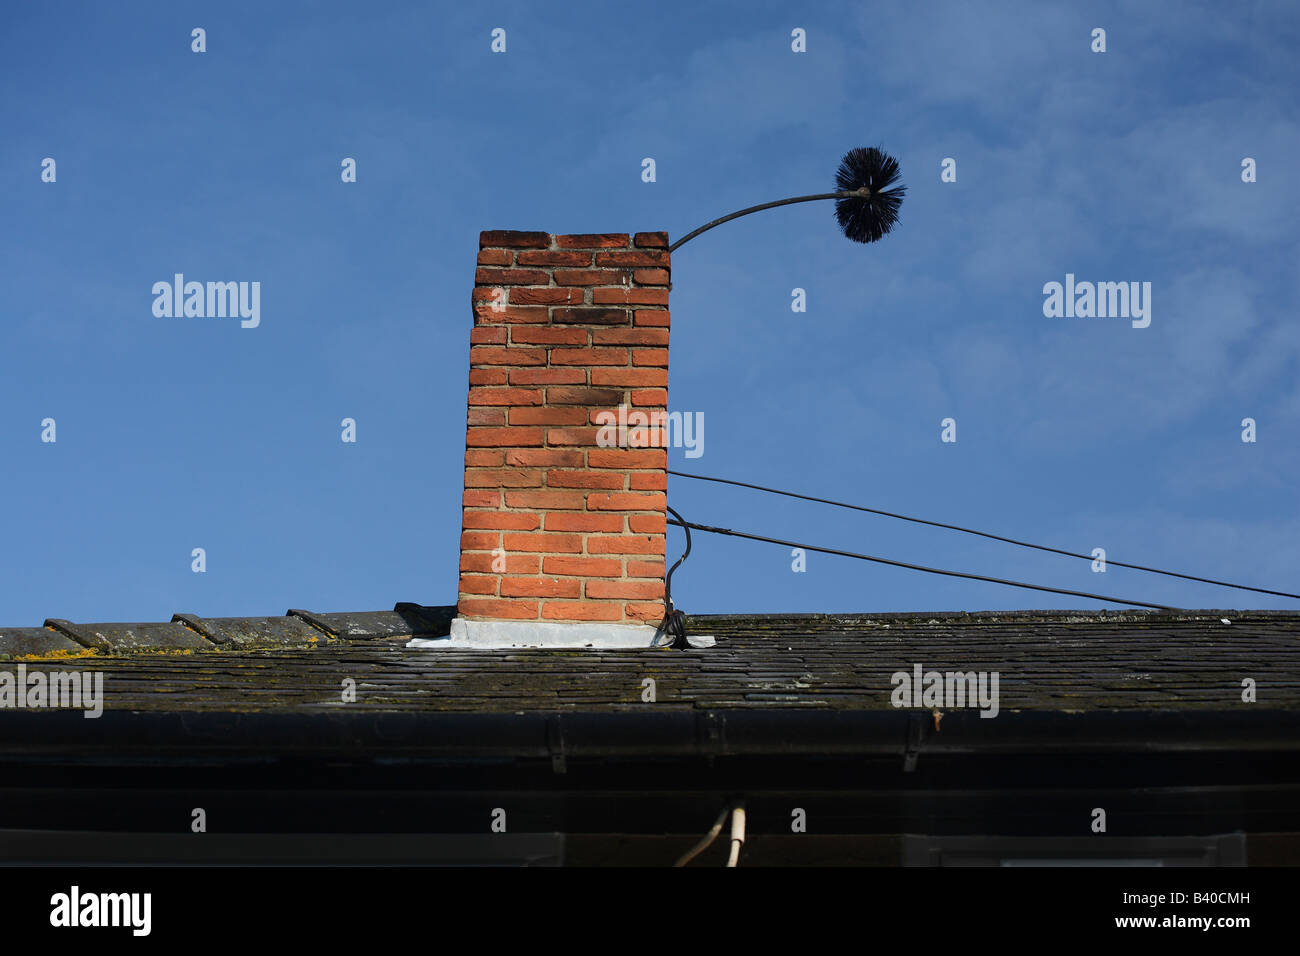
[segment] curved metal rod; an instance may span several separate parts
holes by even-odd
[[[854,191],[841,191],[795,197],[765,203],[746,208],[712,221],[696,229],[670,245],[669,250],[670,254],[686,242],[706,231],[734,219],[759,211],[785,205],[817,200],[851,198],[868,198],[871,194],[867,186]]]

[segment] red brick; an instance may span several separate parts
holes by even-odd
[[[463,507],[478,507],[495,508],[500,506],[500,492],[493,490],[468,490],[463,491],[462,502]]]
[[[629,313],[626,309],[592,308],[554,308],[549,321],[556,324],[603,325],[629,325]],[[595,289],[593,295],[606,291],[622,295],[622,290],[605,290]],[[582,292],[570,289],[580,296]]]
[[[666,408],[667,402],[667,390],[663,388],[655,388],[651,389],[635,389],[631,391],[631,405],[636,406],[646,406]]]
[[[578,490],[531,490],[529,491],[507,491],[505,497],[505,503],[507,508],[530,508],[550,510],[581,510],[584,505],[585,492]]]
[[[634,235],[633,240],[635,246],[641,248],[660,248],[667,249],[669,245],[668,236],[667,232],[660,231],[658,232],[639,232]]]
[[[509,380],[511,385],[554,385],[559,384],[580,385],[586,383],[587,374],[583,369],[565,368],[530,368],[526,369],[514,369],[509,372]]]
[[[508,327],[480,326],[472,329],[471,328],[470,339],[471,344],[494,344],[503,345],[507,343],[509,335]]]
[[[665,575],[665,563],[662,559],[657,561],[649,560],[628,560],[627,565],[627,575],[631,578],[641,577],[663,579]]]
[[[627,428],[626,439],[626,446],[633,449],[652,448],[666,448],[668,444],[666,428],[636,426]]]
[[[555,246],[564,249],[625,248],[629,245],[629,236],[625,234],[573,234],[555,236]]]
[[[505,534],[505,550],[535,553],[568,553],[577,554],[582,551],[582,537],[576,534],[542,533],[528,534]]]
[[[625,388],[656,387],[666,387],[668,383],[668,373],[666,368],[616,368],[600,367],[591,369],[591,382],[593,386],[615,386]]]
[[[611,425],[616,426],[617,422],[618,408],[590,408],[585,410],[587,415],[587,419],[591,424],[603,427],[607,425]]]
[[[528,323],[535,324],[545,324],[548,320],[548,309],[543,306],[520,307],[510,306],[502,311],[498,312],[486,306],[481,306],[475,309],[475,325],[514,324]]]
[[[490,552],[469,552],[461,555],[460,571],[500,574],[496,568],[501,566],[500,561],[504,557],[506,573],[519,574],[539,574],[541,560],[539,555],[533,554],[515,555],[511,554],[495,555]]]
[[[547,556],[542,559],[542,573],[590,577],[604,577],[619,578],[622,573],[621,560],[611,558],[571,557],[563,556]]]
[[[665,449],[593,449],[588,452],[588,463],[591,468],[641,469],[667,469],[667,454]]]
[[[462,574],[459,579],[459,594],[493,595],[497,594],[498,578],[494,576],[483,576]]]
[[[535,600],[518,598],[513,599],[503,598],[461,598],[458,602],[458,613],[463,616],[476,617],[536,620],[538,616],[538,604]]]
[[[521,266],[563,266],[567,267],[588,266],[592,263],[592,253],[577,251],[529,251],[520,251],[517,255],[517,263]]]
[[[567,602],[547,601],[543,603],[541,611],[543,619],[591,621],[621,621],[624,615],[622,606],[616,603],[610,604],[587,601],[577,602]]]
[[[529,467],[533,466],[552,467],[580,467],[583,463],[583,452],[575,449],[520,449],[504,452],[505,464]]]
[[[547,473],[547,486],[552,487],[558,487],[615,490],[623,490],[624,484],[624,479],[622,475],[581,471],[566,471],[552,470]]]
[[[543,442],[543,429],[539,427],[507,426],[503,427],[472,427],[467,430],[466,444],[470,447],[519,447],[540,446]]]
[[[604,366],[627,366],[629,349],[623,348],[565,348],[552,350],[550,354],[550,365]]]
[[[662,288],[594,288],[592,292],[592,301],[594,305],[624,304],[629,305],[667,305],[669,300],[669,290]]]
[[[501,596],[579,598],[580,581],[570,578],[550,578],[502,577],[500,583]]]
[[[498,450],[468,449],[465,455],[465,466],[477,466],[490,467],[501,466],[505,461],[504,452]]]
[[[475,406],[469,406],[467,416],[467,424],[472,426],[491,425],[506,425],[506,410],[502,408],[495,408]]]
[[[605,328],[592,330],[592,345],[668,346],[669,342],[669,334],[667,329],[649,328]]]
[[[512,251],[505,249],[485,249],[478,252],[477,261],[478,265],[508,266],[513,263],[514,255]]]
[[[586,420],[585,410],[579,406],[512,408],[509,413],[509,424],[514,425],[583,425]]]
[[[490,551],[500,546],[500,534],[477,531],[463,531],[461,537],[461,551]]]
[[[507,381],[507,370],[500,368],[488,368],[486,369],[471,369],[469,373],[469,382],[470,386],[504,385]]]
[[[581,446],[588,447],[596,445],[596,439],[599,429],[594,428],[551,428],[547,430],[546,441],[549,446]]]
[[[480,232],[480,248],[495,247],[512,247],[547,248],[550,244],[550,235],[544,232],[504,230],[489,230]]]
[[[541,520],[536,514],[518,513],[503,511],[476,511],[468,510],[463,513],[463,527],[467,529],[492,530],[533,531],[540,528]],[[507,502],[510,494],[524,494],[525,491],[507,494]]]
[[[670,270],[659,268],[634,269],[633,278],[638,285],[661,285],[665,286],[670,284]]]
[[[509,296],[510,305],[581,305],[584,300],[584,293],[583,289],[563,288],[551,288],[511,288]]]
[[[668,327],[670,323],[670,312],[666,310],[650,310],[643,309],[635,311],[634,325],[640,327]]]
[[[662,621],[664,614],[664,607],[662,603],[653,604],[645,603],[628,603],[624,608],[625,616],[630,619],[646,622],[653,622]]]
[[[665,541],[664,537],[621,535],[593,536],[587,539],[587,550],[589,554],[662,554],[665,549]]]
[[[631,533],[649,534],[666,534],[666,514],[656,514],[654,515],[627,515],[628,529]]]
[[[591,406],[616,406],[623,398],[623,392],[609,389],[569,387],[551,387],[546,390],[546,401],[550,404],[571,404]]]
[[[542,270],[483,267],[476,268],[475,280],[477,285],[495,287],[533,285],[548,286],[552,280],[550,272]]]
[[[510,339],[513,344],[546,345],[576,345],[583,346],[587,345],[590,334],[587,330],[574,328],[518,328],[511,331]]]
[[[544,520],[544,527],[546,531],[592,533],[596,532],[607,533],[622,533],[624,529],[624,516],[616,514],[592,514],[572,512],[546,514]]]
[[[555,283],[561,286],[626,286],[630,284],[631,275],[627,270],[611,269],[606,270],[594,269],[582,270],[557,270],[554,275]]]
[[[664,594],[664,583],[660,581],[625,581],[594,580],[586,582],[584,596],[588,598],[601,599],[647,599],[662,598]]]
[[[472,365],[496,365],[513,366],[546,365],[546,349],[538,348],[472,346],[470,352],[470,361]]]
[[[468,405],[473,406],[512,406],[541,405],[543,401],[543,393],[537,389],[480,387],[470,389],[468,395]]]
[[[636,490],[666,491],[667,485],[667,474],[660,472],[636,472],[629,475],[629,489]]]
[[[667,368],[669,350],[665,348],[649,348],[645,349],[632,349],[632,365],[637,366],[654,366]]]
[[[589,493],[587,497],[586,505],[589,510],[598,511],[664,511],[666,507],[666,495],[657,493]],[[507,493],[507,504],[509,504],[509,493]]]
[[[544,472],[538,470],[529,470],[514,468],[488,468],[467,468],[465,482],[466,488],[531,487],[541,487]]]
[[[668,251],[648,250],[639,251],[602,251],[595,254],[595,263],[596,267],[605,266],[666,266],[670,263]]]

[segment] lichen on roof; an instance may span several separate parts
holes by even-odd
[[[106,673],[108,708],[142,711],[441,712],[486,713],[730,709],[889,710],[892,673],[913,669],[999,672],[1001,709],[1067,712],[1243,708],[1242,680],[1256,680],[1262,708],[1300,710],[1300,613],[1267,611],[1066,611],[888,614],[699,615],[688,618],[688,633],[715,635],[715,648],[683,650],[407,649],[409,638],[445,636],[455,608],[399,604],[391,611],[343,613],[291,612],[280,618],[204,618],[177,614],[169,624],[75,624],[57,620],[43,628],[0,628],[0,660],[57,662],[61,669],[94,669]],[[347,702],[339,691],[345,678],[355,684],[355,699]],[[643,700],[644,680],[654,680],[654,703]]]

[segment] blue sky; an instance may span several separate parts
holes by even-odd
[[[310,3],[6,4],[0,16],[0,222],[0,622],[166,620],[176,610],[218,616],[455,602],[471,287],[479,231],[502,228],[562,232],[667,230],[673,237],[744,205],[831,188],[838,159],[851,146],[881,144],[899,158],[908,191],[897,232],[868,247],[841,238],[828,202],[750,216],[693,240],[674,256],[670,408],[705,414],[704,457],[670,453],[670,467],[835,497],[1122,560],[1294,591],[1300,582],[1300,330],[1297,326],[1299,13],[1295,4],[906,4]],[[1297,607],[1297,602],[1152,577],[864,515],[672,478],[668,502],[690,520],[945,567],[1186,607]],[[862,611],[1101,607],[1093,602],[936,577],[814,554],[801,574],[780,547],[700,535],[673,591],[685,611]],[[260,281],[262,322],[153,316],[151,286],[179,271],[194,279]],[[1069,273],[1082,280],[1152,282],[1152,323],[1044,317],[1042,286]],[[342,157],[357,159],[357,183],[340,182]],[[190,52],[192,28],[207,30],[207,53]],[[940,442],[942,418],[957,420],[957,443]],[[358,442],[340,442],[342,418],[356,419]],[[507,53],[489,51],[494,27],[507,30]],[[1258,182],[1241,182],[1242,158],[1256,159]],[[939,181],[943,158],[957,160],[957,182]],[[1107,53],[1090,52],[1093,28],[1106,29]],[[807,30],[807,53],[790,51],[793,28]],[[790,311],[793,288],[807,290],[807,313]],[[1242,418],[1256,419],[1258,441],[1241,442]],[[657,182],[641,182],[642,158],[656,159]],[[41,442],[42,419],[56,419],[57,443]],[[191,572],[192,548],[206,549],[207,572]],[[41,182],[43,158],[57,160],[57,182]]]

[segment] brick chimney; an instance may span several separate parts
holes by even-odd
[[[473,302],[458,610],[452,641],[494,646],[649,646],[664,612],[667,455],[659,427],[620,430],[602,426],[613,420],[633,425],[667,409],[670,259],[666,233],[552,235],[544,232],[486,231],[481,234]]]

